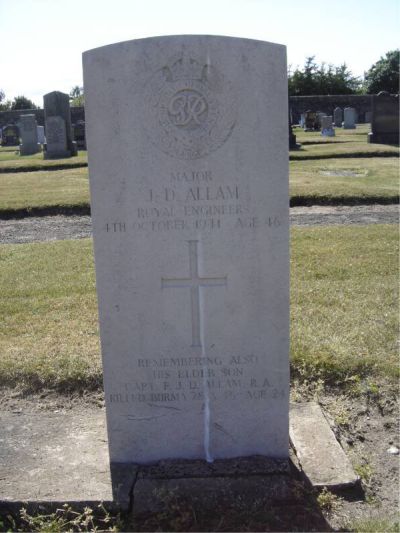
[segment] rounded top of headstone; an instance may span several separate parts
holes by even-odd
[[[83,52],[83,57],[96,51],[103,53],[109,48],[119,47],[122,48],[132,45],[150,44],[152,42],[157,43],[157,41],[164,41],[189,42],[189,41],[201,43],[205,41],[215,41],[220,40],[231,41],[247,43],[257,45],[267,45],[275,47],[280,47],[286,49],[285,45],[257,39],[253,39],[242,37],[227,36],[221,35],[197,34],[179,34],[175,35],[168,35],[154,36],[113,43],[92,49]]]
[[[378,96],[390,96],[390,93],[387,91],[380,91],[378,94]]]

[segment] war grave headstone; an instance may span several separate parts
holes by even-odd
[[[356,123],[355,125],[356,119],[356,113],[354,108],[350,107],[346,107],[344,110],[344,114],[343,129],[355,129],[356,127]]]
[[[21,143],[20,146],[20,156],[31,155],[37,153],[41,150],[41,146],[38,140],[36,116],[33,114],[28,114],[26,115],[21,115],[19,119],[19,126]]]
[[[308,132],[309,131],[314,131],[318,129],[316,113],[311,111],[312,110],[308,110],[305,114],[304,127],[304,131]]]
[[[392,144],[399,145],[399,95],[391,95],[387,92],[383,91],[377,95],[373,95],[372,100],[372,108],[371,131],[368,135],[368,142],[373,143]]]
[[[45,136],[44,126],[37,125],[37,131],[38,141],[41,145],[45,144],[46,141]]]
[[[332,116],[323,116],[321,119],[321,134],[322,136],[331,137],[335,136],[335,131],[333,127],[333,123]]]
[[[337,106],[334,110],[333,119],[334,117],[334,126],[337,127],[342,127],[343,117],[343,112],[342,108],[338,107]]]
[[[285,47],[260,41],[214,36],[169,36],[128,41],[88,51],[83,54],[86,120],[97,286],[110,457],[111,463],[146,463],[163,459],[221,459],[257,455],[273,458],[288,458],[288,307],[288,110]]]
[[[2,136],[1,138],[2,142],[2,146],[18,146],[19,144],[19,129],[17,125],[13,124],[9,124],[5,126],[4,126],[2,130]]]
[[[70,157],[77,154],[77,149],[76,144],[73,140],[70,111],[69,96],[61,92],[55,91],[43,96],[44,104],[45,130],[46,140],[44,155],[44,159],[53,159]]]

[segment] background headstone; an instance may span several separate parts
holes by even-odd
[[[343,112],[342,108],[338,107],[337,106],[334,110],[334,116],[333,114],[334,120],[334,126],[337,127],[342,127],[343,117]]]
[[[372,111],[366,111],[365,114],[365,123],[370,123],[372,118]]]
[[[285,47],[260,41],[212,36],[172,36],[136,40],[103,47],[84,53],[85,109],[98,298],[110,453],[111,462],[149,462],[167,458],[223,458],[254,455],[288,458],[288,309],[288,104]]]
[[[309,110],[305,112],[304,131],[314,131],[318,129],[317,118],[316,113]]]
[[[316,129],[319,130],[321,129],[322,121],[322,117],[326,116],[326,113],[325,113],[321,111],[317,111],[316,114]]]
[[[334,131],[332,120],[332,116],[323,116],[321,119],[321,135],[330,137],[335,136],[335,129]]]
[[[85,122],[83,121],[77,121],[77,123],[73,125],[73,131],[74,139],[77,145],[77,148],[82,150],[86,150],[86,139],[85,126]]]
[[[399,143],[399,95],[391,95],[383,90],[380,94],[373,96],[372,103],[371,131],[368,136],[368,142],[373,143],[391,144],[398,145]]]
[[[66,131],[65,122],[62,117],[58,116],[52,116],[47,118],[46,123],[46,137],[47,157],[52,158],[60,158],[69,157],[70,153],[67,149],[67,138]]]
[[[2,146],[18,146],[19,144],[19,128],[14,124],[9,124],[5,126],[4,126],[2,130]]]
[[[343,128],[346,129],[355,129],[356,127],[356,123],[355,125],[356,120],[356,116],[355,109],[351,107],[346,107],[344,110],[344,115]]]
[[[38,142],[43,145],[46,142],[45,137],[44,126],[37,125],[37,130]]]
[[[77,149],[76,144],[73,140],[69,99],[68,95],[58,91],[54,91],[43,96],[44,104],[45,128],[45,133],[47,142],[45,146],[44,157],[46,159],[71,157],[77,154]],[[49,120],[54,117],[58,117],[63,121],[66,141],[66,147],[63,151],[54,149],[49,146]],[[60,131],[60,122],[57,118],[57,121],[52,121],[52,126],[54,132],[56,128]],[[56,146],[61,144],[58,142],[50,143]],[[53,136],[53,132],[50,135]]]
[[[36,119],[34,114],[29,114],[25,115],[21,115],[19,121],[20,138],[21,142],[20,147],[20,155],[31,155],[37,153],[41,150],[41,146],[38,141],[37,128],[37,124]]]

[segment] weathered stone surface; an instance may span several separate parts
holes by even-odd
[[[70,157],[70,153],[67,149],[67,139],[65,122],[61,116],[52,116],[47,118],[46,123],[46,146],[45,159],[62,158]]]
[[[41,147],[38,140],[37,124],[36,119],[34,114],[28,114],[26,115],[21,115],[19,120],[20,140],[21,138],[20,151],[20,155],[31,155],[36,153],[40,151]]]
[[[356,127],[356,111],[353,107],[348,107],[344,109],[344,114],[343,129],[355,129]]]
[[[372,100],[371,131],[368,136],[368,142],[373,143],[391,144],[398,145],[399,143],[399,95],[391,95],[388,93],[383,91],[377,95],[373,95]]]
[[[343,117],[343,111],[341,107],[336,107],[334,110],[334,116],[333,114],[334,119],[334,123],[335,127],[342,127]]]
[[[45,135],[44,126],[37,125],[37,130],[38,142],[43,145],[46,141],[45,140]]]
[[[290,438],[301,466],[306,476],[314,487],[340,488],[355,485],[359,478],[355,473],[347,456],[338,442],[318,404],[310,402],[305,404],[290,404]]]
[[[71,121],[71,116],[69,98],[67,94],[58,91],[54,91],[43,96],[44,106],[45,129],[46,139],[46,144],[44,154],[44,159],[55,159],[73,156],[77,154],[77,149],[76,144],[73,140]]]
[[[105,502],[108,507],[116,507],[127,508],[130,500],[130,492],[135,474],[135,468],[119,470],[117,464],[113,469],[111,480],[104,413],[100,409],[94,417],[92,411],[84,412],[80,415],[74,414],[38,412],[26,413],[0,413],[0,509],[18,510],[25,502],[37,506],[41,504],[52,505],[71,501],[82,507],[87,504],[94,505]]]
[[[287,85],[284,46],[259,41],[211,36],[175,36],[136,40],[95,49],[84,54],[85,106],[98,297],[111,461],[147,463],[163,459],[213,459],[254,455],[288,457],[288,404],[289,386],[288,363],[288,208]]]
[[[332,116],[324,116],[322,117],[321,118],[321,135],[324,136],[328,136],[330,137],[335,136],[335,131],[333,127],[333,125]]]

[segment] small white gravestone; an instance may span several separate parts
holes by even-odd
[[[351,107],[348,107],[344,109],[344,115],[343,128],[346,129],[355,129],[356,127],[355,123],[356,121],[356,113],[355,109]]]
[[[321,119],[321,135],[324,136],[331,137],[335,136],[335,131],[333,127],[333,125],[332,116],[323,116]]]
[[[289,335],[289,310],[287,94],[285,47],[260,41],[212,36],[167,36],[125,42],[89,51],[83,54],[86,121],[97,284],[110,454],[111,462],[144,463],[168,458],[207,459],[257,455],[284,458],[288,457]]]
[[[67,146],[67,141],[65,121],[59,116],[51,116],[46,119],[46,141],[47,147],[46,152],[49,156],[54,157],[68,157]]]
[[[45,136],[44,126],[37,125],[37,130],[38,142],[43,145],[46,141]]]
[[[41,147],[38,141],[37,129],[37,125],[36,118],[34,114],[29,114],[25,115],[21,115],[19,118],[19,123],[18,123],[20,135],[21,142],[20,147],[20,155],[31,155],[36,153],[40,151]]]

